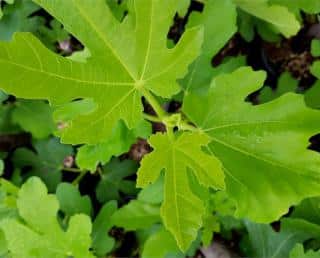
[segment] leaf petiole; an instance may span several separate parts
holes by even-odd
[[[146,99],[148,102],[152,107],[159,118],[160,121],[163,121],[163,118],[167,115],[166,113],[161,106],[157,100],[153,95],[152,93],[145,89],[141,89],[142,93],[142,94]]]
[[[190,124],[186,121],[181,121],[181,123],[179,125],[179,129],[183,131],[199,132],[200,130],[200,129]]]
[[[155,116],[154,116],[144,113],[143,115],[144,119],[145,119],[152,122],[158,123],[162,123],[162,120],[159,118]]]
[[[85,171],[81,171],[77,177],[72,181],[72,185],[73,185],[77,186],[82,179],[88,172],[87,170],[83,170]]]
[[[80,173],[83,171],[81,169],[77,168],[71,168],[63,167],[61,170],[63,171],[76,173]]]
[[[165,124],[166,128],[167,128],[167,132],[170,137],[173,137],[174,131],[173,133],[173,128],[176,126],[181,130],[192,131],[192,132],[199,131],[199,129],[194,126],[191,125],[186,121],[183,120],[179,122],[177,116],[176,119],[173,118],[179,114],[174,114],[170,115],[166,112],[163,109],[157,100],[150,91],[143,89],[141,89],[144,96],[148,102],[152,107],[156,113],[158,117],[143,113],[143,117],[147,120],[153,122],[157,122]],[[176,120],[177,120],[178,125],[177,123],[175,126],[170,126],[169,123]],[[169,119],[172,118],[174,119]]]

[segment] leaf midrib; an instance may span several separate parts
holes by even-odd
[[[178,227],[178,234],[180,241],[183,241],[183,239],[182,235],[180,222],[179,209],[177,206],[178,204],[178,193],[176,187],[176,175],[175,158],[175,152],[173,148],[171,152],[172,153],[171,158],[172,156],[172,169],[173,177],[174,195],[174,205],[176,218],[176,222]]]
[[[250,152],[239,147],[233,145],[225,141],[221,140],[217,137],[211,136],[209,135],[213,142],[216,142],[223,145],[228,148],[229,148],[246,156],[248,156],[253,158],[261,162],[267,163],[273,166],[274,166],[288,170],[293,172],[299,176],[314,178],[305,174],[301,174],[300,171],[300,170],[292,168],[293,167],[287,167],[282,164],[266,158]],[[320,178],[315,178],[318,179]]]
[[[154,8],[153,1],[151,1],[151,10],[150,21],[150,25],[148,37],[148,45],[146,54],[144,62],[143,70],[141,74],[140,81],[142,81],[145,73],[146,71],[147,65],[149,61],[149,59],[151,48],[151,38],[153,31],[152,21],[154,13]]]
[[[98,36],[104,43],[107,48],[110,49],[110,50],[114,56],[124,68],[128,74],[134,81],[138,81],[138,80],[132,73],[126,64],[122,59],[117,53],[115,49],[112,46],[105,38],[103,34],[98,28],[91,20],[86,14],[84,10],[77,4],[78,3],[76,0],[72,0],[74,4],[75,8],[76,7],[80,14],[83,19],[86,20],[90,27],[96,32]]]
[[[195,157],[190,156],[189,153],[186,152],[181,149],[177,149],[181,154],[183,156],[188,160],[189,159],[192,163],[193,161],[194,165],[201,169],[201,172],[208,178],[210,178],[210,174],[206,167],[204,166],[203,165],[203,164],[196,161]],[[189,167],[192,169],[194,169],[192,165],[188,164],[188,168]],[[206,157],[209,159],[210,159],[210,157]],[[217,185],[216,187],[218,188]]]
[[[233,122],[226,124],[209,128],[204,129],[201,131],[208,133],[208,132],[212,132],[219,129],[223,129],[235,127],[251,125],[255,125],[272,124],[281,124],[286,125],[291,123],[287,122],[286,122],[278,120],[269,120],[267,121],[253,121],[237,122]]]
[[[233,123],[228,124],[220,126],[210,128],[202,130],[204,132],[214,141],[221,144],[242,154],[255,158],[256,160],[271,164],[271,165],[279,167],[293,172],[298,175],[301,176],[307,177],[307,175],[299,173],[299,170],[294,169],[290,167],[287,167],[279,163],[260,156],[254,153],[252,153],[239,147],[233,145],[224,140],[219,139],[219,137],[213,136],[212,133],[216,130],[229,128],[243,126],[251,125],[272,124],[280,124],[287,125],[292,123],[288,122],[287,122],[275,120],[271,120],[267,121],[260,121]]]
[[[58,79],[73,81],[78,83],[89,84],[100,85],[119,86],[132,86],[135,84],[131,82],[111,82],[95,81],[91,81],[83,80],[72,77],[63,76],[59,74],[55,73],[48,72],[43,70],[30,67],[22,64],[7,60],[1,59],[0,60],[1,64],[2,63],[14,65],[22,68],[29,71],[33,72],[42,73],[48,76],[53,77],[60,78]]]
[[[299,234],[297,233],[293,233],[291,234],[285,239],[284,239],[275,251],[270,258],[275,258],[278,253],[280,253],[281,250],[286,243],[291,239],[297,235]]]

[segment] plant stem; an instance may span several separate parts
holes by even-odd
[[[175,128],[167,126],[166,127],[167,133],[170,139],[173,140],[174,138],[174,130],[173,129]]]
[[[161,122],[163,119],[166,115],[166,113],[158,102],[156,98],[154,97],[152,93],[145,89],[142,89],[142,93],[144,97],[145,97],[148,102],[152,107],[156,113],[160,120]]]
[[[70,168],[64,167],[60,170],[64,171],[76,173],[80,173],[83,171],[81,169],[77,168]]]
[[[183,130],[185,130],[193,132],[197,132],[198,130],[198,133],[200,129],[194,126],[189,124],[185,121],[183,121],[180,125],[180,129]]]
[[[154,116],[144,113],[143,116],[145,119],[152,122],[161,123],[162,121],[161,119],[155,116]]]
[[[86,175],[88,171],[84,170],[85,171],[81,171],[79,175],[73,180],[72,184],[74,185],[78,185],[82,178]]]
[[[169,126],[165,123],[164,118],[169,115],[165,112],[157,100],[151,92],[145,89],[141,89],[142,93],[157,115],[157,117],[152,115],[144,114],[143,115],[145,119],[150,121],[153,122],[161,122],[165,124],[167,130],[168,136],[172,138],[174,137],[174,133],[173,128]],[[185,121],[183,121],[180,125],[180,129],[194,132],[199,130],[199,129],[189,124]]]

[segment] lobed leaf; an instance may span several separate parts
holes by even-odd
[[[157,257],[175,257],[179,258],[186,257],[181,252],[175,241],[175,240],[170,233],[163,228],[160,228],[160,229],[148,238],[145,243],[143,249],[142,254],[142,258]]]
[[[297,244],[290,253],[290,258],[318,258],[320,255],[320,251],[315,252],[317,251],[310,250],[306,252],[305,253],[304,248],[302,244]]]
[[[92,234],[92,245],[93,249],[98,256],[102,256],[111,251],[115,243],[115,240],[111,237],[108,235],[109,230],[113,227],[111,218],[114,213],[117,209],[117,205],[115,201],[111,201],[111,202],[106,203],[100,210],[98,214],[93,223]]]
[[[82,258],[92,258],[94,257],[89,250],[91,243],[90,232],[91,234],[91,223],[90,218],[84,215],[76,215],[71,217],[67,231],[62,230],[57,220],[57,214],[59,207],[58,202],[54,195],[48,194],[45,186],[40,179],[34,177],[29,179],[20,189],[17,204],[20,216],[25,223],[12,219],[8,219],[1,221],[0,226],[5,235],[10,253],[13,258],[28,258],[33,257],[37,258],[49,257],[64,258],[68,256],[72,256]]]
[[[17,124],[27,132],[29,132],[37,139],[44,139],[54,132],[55,128],[55,125],[52,118],[52,110],[48,104],[41,101],[31,101],[21,100],[15,103],[16,107],[12,113],[12,121]]]
[[[24,31],[37,32],[38,28],[43,25],[45,21],[42,17],[38,16],[32,16],[32,14],[41,8],[29,0],[14,0],[14,4],[6,5],[3,9],[3,16],[0,20],[0,40],[10,40],[14,32],[20,31]],[[1,17],[1,9],[0,11],[0,15]],[[12,0],[7,0],[12,2]]]
[[[111,136],[109,137],[108,141],[95,145],[84,145],[79,148],[76,158],[77,165],[83,170],[87,169],[94,173],[98,164],[100,163],[104,165],[109,162],[112,156],[118,156],[128,151],[129,151],[131,145],[134,144],[138,137],[143,137],[147,138],[151,133],[151,125],[143,120],[137,124],[136,128],[132,130],[128,130],[124,124],[125,123],[118,123],[112,132]]]
[[[142,201],[136,200],[132,200],[126,205],[117,210],[113,215],[111,219],[113,225],[123,228],[129,231],[140,229],[149,228],[154,224],[160,222],[159,206],[146,203]]]
[[[202,40],[202,30],[198,27],[187,30],[174,48],[168,50],[166,36],[178,7],[178,1],[172,0],[134,0],[135,12],[129,12],[123,21],[119,22],[113,15],[104,0],[97,0],[93,6],[91,0],[73,0],[69,1],[57,0],[34,0],[62,23],[66,29],[85,45],[90,50],[91,56],[86,63],[80,63],[57,55],[47,49],[35,37],[28,33],[16,33],[12,42],[6,43],[0,42],[0,67],[3,75],[0,79],[1,87],[14,96],[31,99],[46,99],[55,104],[61,104],[70,102],[76,99],[93,99],[97,106],[95,110],[90,113],[75,118],[66,125],[61,134],[62,140],[67,143],[83,143],[96,144],[103,141],[108,137],[118,121],[123,120],[129,129],[134,127],[142,118],[142,109],[141,96],[150,91],[157,95],[164,97],[169,97],[178,92],[179,88],[176,80],[186,74],[188,65],[198,56]],[[65,12],[73,9],[72,16]]]
[[[237,19],[236,7],[231,0],[225,0],[223,1],[208,1],[205,5],[204,9],[202,13],[192,12],[190,15],[187,26],[191,28],[195,26],[203,25],[204,29],[204,41],[202,46],[202,50],[200,55],[190,67],[189,72],[185,78],[181,82],[181,83],[186,91],[194,89],[198,89],[207,85],[211,80],[214,71],[211,65],[211,60],[233,35],[236,31],[236,17]]]
[[[72,185],[73,184],[65,183],[64,182],[59,184],[56,191],[56,195],[59,202],[60,210],[64,212],[66,216],[73,216],[73,215],[81,213],[90,216],[92,211],[91,201],[89,197],[90,196],[82,196],[76,186]]]
[[[112,200],[121,200],[121,194],[131,195],[131,196],[136,194],[137,190],[135,187],[135,182],[126,179],[136,173],[138,167],[137,163],[131,160],[127,160],[121,161],[118,159],[114,158],[106,165],[102,169],[101,179],[98,184],[96,188],[96,195],[98,200],[102,203]]]
[[[246,97],[251,93],[259,89],[263,83],[266,75],[262,72],[255,72],[248,68],[241,68],[230,74],[218,76],[212,82],[208,94],[190,94],[186,96],[184,103],[183,110],[195,125],[211,139],[210,149],[213,155],[221,160],[226,177],[226,190],[229,196],[237,202],[236,216],[245,217],[258,222],[271,222],[286,213],[291,205],[299,203],[304,198],[319,195],[320,191],[319,179],[320,157],[318,153],[307,149],[309,142],[309,138],[319,132],[320,113],[305,106],[303,96],[295,94],[287,94],[269,103],[255,106],[245,101]]]
[[[320,231],[320,227],[316,227],[314,226],[299,220],[289,220],[281,224],[281,228],[279,232],[275,232],[270,225],[260,224],[255,224],[246,220],[245,225],[248,232],[248,250],[246,254],[250,257],[254,257],[269,258],[269,257],[278,258],[288,257],[291,250],[297,243],[301,243],[318,235]]]
[[[174,236],[181,250],[186,251],[196,236],[198,231],[202,224],[202,217],[206,211],[202,200],[193,193],[189,185],[188,172],[191,169],[198,181],[207,188],[211,187],[219,189],[224,188],[224,176],[222,171],[220,162],[214,157],[203,152],[201,148],[205,146],[209,143],[209,139],[205,134],[193,133],[183,133],[179,135],[170,137],[168,134],[157,134],[150,137],[149,141],[154,150],[152,153],[147,155],[142,161],[141,166],[138,172],[137,187],[145,187],[149,184],[155,182],[160,175],[162,170],[165,170],[164,195],[164,200],[161,209],[161,215],[165,226]],[[188,214],[187,219],[184,214]]]
[[[290,13],[288,9],[285,6],[269,4],[268,1],[262,0],[234,0],[238,7],[244,11],[258,18],[271,24],[286,37],[290,37],[291,36],[296,35],[300,28],[300,25],[294,14]]]
[[[286,93],[290,92],[294,92],[297,91],[299,81],[298,81],[292,77],[290,73],[286,72],[285,72],[280,75],[280,76],[277,83],[277,88],[275,89],[270,88],[270,87],[263,87],[259,94],[259,99],[260,103],[262,103],[270,101],[281,96]]]
[[[13,160],[15,163],[16,167],[23,169],[24,168],[29,168],[29,176],[37,176],[41,178],[47,185],[50,192],[55,192],[57,186],[60,182],[62,178],[62,174],[61,171],[63,167],[63,162],[66,157],[72,154],[72,146],[63,145],[59,143],[58,139],[54,138],[49,138],[51,139],[41,140],[34,143],[34,147],[36,151],[36,153],[26,148],[18,148],[15,152],[13,156]]]
[[[302,10],[307,13],[314,14],[320,12],[320,2],[317,0],[270,0],[270,3],[276,4],[280,4],[284,6],[287,6],[289,10],[298,11]]]

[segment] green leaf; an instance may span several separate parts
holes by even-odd
[[[140,200],[140,201],[152,204],[161,204],[163,200],[163,196],[164,188],[163,190],[164,184],[164,182],[163,177],[161,177],[153,184],[149,185],[141,190],[138,195],[138,200]]]
[[[21,100],[16,102],[16,106],[12,113],[12,118],[13,122],[17,124],[24,130],[31,133],[34,137],[38,139],[42,139],[46,138],[51,134],[52,134],[55,129],[55,125],[52,118],[52,110],[49,105],[44,102],[40,101],[31,101]]]
[[[14,32],[21,31],[25,31],[36,32],[38,27],[44,23],[44,18],[37,16],[29,17],[34,13],[41,8],[29,0],[15,0],[14,5],[6,5],[4,9],[4,15],[0,21],[0,40],[10,40]]]
[[[16,133],[21,132],[21,129],[17,125],[13,123],[12,118],[12,113],[14,109],[14,106],[12,105],[1,105],[0,103],[0,133],[3,134],[12,134]]]
[[[211,243],[213,239],[213,234],[217,232],[220,232],[220,224],[218,218],[214,215],[210,214],[206,214],[206,215],[204,218],[204,220],[202,232],[202,242],[205,247],[208,247]]]
[[[61,23],[54,19],[50,22],[50,28],[46,26],[42,26],[38,28],[38,33],[37,33],[46,46],[53,50],[56,50],[56,46],[57,42],[61,42],[69,39],[70,38],[69,34],[65,31]]]
[[[309,222],[320,225],[320,197],[316,197],[312,198],[309,198],[302,201],[299,205],[295,207],[293,212],[292,213],[290,217],[303,219]]]
[[[279,258],[288,257],[290,252],[296,243],[301,243],[306,240],[312,237],[312,233],[309,234],[307,226],[305,229],[305,231],[296,229],[296,225],[300,224],[304,226],[303,222],[297,221],[293,220],[287,223],[283,223],[280,232],[275,232],[270,225],[262,224],[255,224],[246,220],[245,224],[248,231],[248,241],[249,247],[245,254],[251,257],[268,258],[272,257],[275,258]],[[319,227],[318,232],[319,234]]]
[[[314,65],[312,65],[310,70],[312,74],[318,78],[320,78],[320,61],[317,61],[312,64]]]
[[[189,0],[181,0],[177,2],[179,2],[179,4],[177,10],[177,14],[178,12],[179,16],[183,16],[182,17],[186,15],[188,11],[189,5],[190,7],[191,1]]]
[[[294,11],[298,12],[298,11],[302,10],[307,13],[314,14],[316,14],[320,12],[320,2],[317,0],[270,0],[270,3],[282,5],[288,7],[288,9]]]
[[[290,253],[290,258],[316,258],[320,257],[320,251],[312,251],[312,250],[305,252],[302,244],[297,244]]]
[[[136,138],[132,135],[131,131],[127,129],[124,123],[119,123],[114,129],[108,141],[106,142],[95,145],[84,145],[79,148],[76,158],[76,162],[79,167],[83,170],[87,169],[93,172],[95,172],[97,166],[100,162],[103,165],[109,161],[113,156],[117,156],[129,150],[130,147],[134,142]]]
[[[311,53],[313,57],[319,57],[320,55],[320,40],[318,39],[313,39],[311,43]]]
[[[74,101],[70,103],[58,105],[55,105],[54,110],[53,117],[54,119],[58,124],[65,125],[69,122],[68,121],[73,119],[81,115],[85,115],[90,113],[94,111],[97,107],[97,106],[92,99],[83,99],[75,101]],[[80,62],[85,62],[85,60],[79,61],[79,59],[85,58],[81,55],[77,57],[71,56],[68,58],[75,58]],[[59,134],[59,132],[56,133]]]
[[[137,163],[131,160],[127,160],[121,161],[119,159],[113,158],[107,165],[103,167],[100,181],[97,186],[96,191],[97,199],[102,203],[112,200],[121,200],[121,193],[128,195],[133,195],[137,193],[137,189],[135,187],[135,182],[126,178],[136,173],[138,167]]]
[[[294,14],[290,13],[286,7],[278,5],[269,5],[267,1],[255,0],[234,0],[238,7],[244,11],[258,18],[271,24],[280,32],[286,37],[290,37],[296,35],[300,28],[300,25]]]
[[[4,2],[6,2],[8,4],[13,4],[14,2],[14,0],[4,0]],[[2,18],[3,14],[2,8],[0,5],[0,20]]]
[[[13,159],[16,166],[21,168],[30,167],[31,165],[30,175],[35,175],[40,177],[46,183],[48,188],[50,192],[55,192],[56,187],[61,180],[61,170],[63,167],[63,162],[64,158],[72,154],[72,147],[70,146],[60,144],[58,140],[54,138],[50,138],[52,139],[37,141],[34,145],[36,153],[28,149],[22,148],[17,149],[14,154]]]
[[[84,49],[80,51],[76,51],[72,53],[72,55],[68,57],[69,59],[80,62],[84,62],[85,63],[90,56],[91,56],[91,54],[88,48],[84,48]]]
[[[209,84],[214,76],[215,77],[222,74],[230,73],[241,67],[246,65],[246,57],[241,55],[240,55],[236,57],[228,57],[224,59],[222,63],[218,66],[213,68],[212,74],[212,78],[208,82]]]
[[[107,203],[102,207],[94,221],[92,231],[92,247],[94,251],[98,256],[102,256],[111,251],[115,243],[114,239],[109,236],[108,233],[110,229],[111,229],[113,225],[112,224],[111,217],[113,214],[117,209],[117,203],[114,201],[112,201]]]
[[[81,196],[81,195],[77,187],[71,184],[67,183],[60,183],[57,188],[56,193],[56,195],[60,205],[60,210],[64,212],[67,216],[72,216],[79,213],[82,213],[87,215],[90,216],[92,211],[91,201],[89,197],[90,196]]]
[[[7,244],[4,233],[1,230],[0,233],[0,257],[3,258],[10,258],[10,257],[8,253]]]
[[[209,209],[212,213],[218,219],[219,225],[219,232],[224,238],[229,239],[232,237],[232,231],[236,230],[241,232],[244,228],[243,221],[235,218],[234,215],[236,208],[234,201],[230,199],[230,198],[225,191],[219,191],[210,195]],[[214,229],[218,230],[217,222]],[[205,226],[203,230],[206,230]]]
[[[94,172],[98,164],[101,163],[103,165],[108,162],[114,156],[118,156],[128,151],[129,151],[131,145],[135,142],[138,137],[148,137],[151,133],[151,126],[147,121],[142,120],[137,126],[134,130],[129,130],[122,122],[117,125],[114,129],[108,141],[101,143],[97,145],[84,145],[78,149],[78,153],[76,157],[76,161],[79,167],[83,170],[89,170]]]
[[[192,12],[189,18],[188,27],[199,26],[197,25],[203,24],[204,28],[204,41],[201,54],[191,66],[188,75],[181,82],[186,91],[196,88],[200,88],[207,85],[207,83],[211,80],[213,73],[213,68],[211,65],[211,60],[213,56],[217,54],[219,50],[223,47],[236,31],[236,8],[231,0],[226,0],[222,1],[208,1],[205,5],[204,11],[202,13]]]
[[[182,133],[182,134],[170,137],[166,134],[157,134],[150,137],[149,142],[154,149],[152,153],[145,156],[138,172],[137,187],[146,187],[149,183],[154,183],[159,176],[161,171],[165,169],[164,196],[164,201],[161,208],[161,215],[165,226],[174,236],[181,250],[186,251],[196,236],[198,230],[202,224],[202,217],[205,211],[203,201],[196,196],[189,187],[188,172],[190,168],[200,183],[204,187],[224,188],[224,177],[220,162],[214,157],[203,152],[201,148],[205,146],[209,143],[209,139],[205,134],[193,133]],[[188,214],[188,220],[184,219],[186,214]]]
[[[309,106],[313,108],[319,109],[320,107],[319,94],[320,96],[320,80],[317,80],[311,88],[305,94],[305,100],[308,106]],[[315,61],[312,65],[310,69],[310,71],[316,78],[320,79],[320,61]]]
[[[281,96],[286,93],[290,92],[294,92],[296,91],[298,87],[299,81],[293,78],[291,74],[287,72],[283,72],[285,73],[282,73],[278,80],[277,86],[278,87],[274,90],[269,87],[264,87],[261,91],[259,95],[259,97],[260,103],[264,103],[275,99]]]
[[[143,258],[160,257],[168,258],[169,257],[174,257],[179,258],[186,257],[181,252],[178,247],[175,240],[170,233],[163,228],[160,228],[157,232],[151,235],[147,240],[144,245],[141,257]]]
[[[173,49],[168,49],[166,36],[178,6],[178,1],[172,0],[138,0],[134,2],[136,12],[129,12],[121,24],[112,14],[104,0],[97,0],[93,6],[91,0],[66,1],[62,0],[33,0],[61,22],[67,30],[78,39],[90,50],[91,56],[86,63],[81,63],[56,55],[43,46],[35,37],[28,33],[17,33],[10,43],[0,43],[0,68],[3,74],[0,79],[1,87],[9,93],[19,97],[30,99],[47,99],[50,103],[59,104],[68,103],[75,99],[93,99],[97,106],[96,110],[88,114],[77,117],[68,123],[62,131],[61,135],[63,142],[96,144],[102,142],[108,137],[119,120],[123,120],[129,129],[133,128],[142,118],[142,109],[141,96],[150,92],[163,97],[169,97],[181,90],[176,80],[186,74],[188,65],[198,56],[202,40],[202,30],[198,27],[186,30],[179,42]],[[66,15],[65,10],[73,10],[73,15]],[[11,79],[19,74],[16,80]]]
[[[238,30],[241,36],[248,42],[252,41],[255,35],[254,25],[255,19],[254,17],[245,12],[240,9],[238,9]]]
[[[0,102],[1,102],[5,101],[8,97],[8,95],[4,92],[0,90]]]
[[[107,0],[107,4],[108,4],[110,8],[113,13],[114,16],[120,21],[124,18],[126,10],[127,11],[128,11],[128,7],[129,1],[122,1],[120,2],[116,0]]]
[[[250,68],[243,67],[230,74],[218,76],[212,82],[209,91],[204,94],[190,94],[185,98],[183,110],[194,124],[209,136],[211,140],[210,149],[213,154],[221,160],[226,174],[226,189],[229,196],[236,201],[237,205],[236,217],[245,217],[261,223],[274,221],[287,212],[290,206],[298,203],[305,198],[319,195],[320,191],[319,176],[320,155],[308,149],[309,138],[319,132],[320,113],[305,106],[303,96],[295,94],[287,94],[273,101],[262,105],[254,106],[245,101],[246,97],[260,88],[265,78],[265,72],[255,72]]]
[[[20,189],[17,203],[20,216],[25,223],[11,219],[5,220],[0,223],[0,226],[4,233],[8,244],[8,248],[13,258],[28,258],[32,257],[37,258],[49,257],[64,258],[70,256],[82,258],[89,258],[94,257],[89,251],[91,240],[90,236],[91,230],[91,225],[90,218],[84,215],[76,215],[71,217],[67,231],[62,230],[57,220],[57,214],[59,207],[57,199],[54,195],[47,194],[47,190],[45,186],[39,179],[34,177],[28,180]]]
[[[147,203],[137,200],[132,200],[127,204],[119,209],[113,214],[112,219],[112,224],[118,227],[124,228],[129,231],[131,231],[139,229],[143,229],[151,227],[152,225],[161,221],[160,217],[160,213],[159,206]]]
[[[285,218],[281,219],[281,228],[286,231],[290,231],[291,232],[296,234],[294,235],[299,235],[304,236],[304,239],[316,239],[320,240],[319,235],[320,237],[320,225],[315,224],[307,221],[303,219],[295,218]]]
[[[16,202],[18,194],[18,188],[10,182],[4,179],[1,179],[0,182],[0,221],[4,219],[13,218],[17,218],[18,214]]]
[[[317,80],[312,86],[311,88],[306,91],[304,95],[305,97],[305,101],[308,106],[312,108],[319,109],[320,107],[320,103],[319,99],[320,93],[320,80]],[[320,76],[320,73],[318,73],[318,76]],[[319,67],[320,69],[320,66]]]
[[[207,205],[206,213],[204,217],[204,222],[203,227],[201,233],[201,239],[204,246],[207,247],[211,244],[214,236],[214,233],[218,232],[225,237],[223,234],[224,230],[228,232],[233,229],[241,227],[241,221],[236,220],[233,216],[235,211],[235,207],[234,203],[227,195],[225,191],[218,191],[213,193],[213,192],[209,193],[209,199]]]
[[[281,37],[278,33],[277,29],[276,31],[273,25],[262,20],[255,18],[254,19],[254,23],[256,27],[256,30],[263,40],[274,43],[280,42],[282,38]]]
[[[210,198],[210,204],[213,209],[214,213],[220,216],[233,216],[235,212],[236,209],[234,201],[231,199],[229,197],[225,191],[217,191],[219,192],[211,193]]]
[[[4,164],[3,160],[0,160],[0,175],[2,175],[4,171]]]

